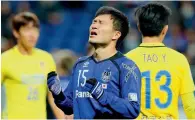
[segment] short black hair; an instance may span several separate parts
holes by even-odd
[[[139,25],[140,30],[143,36],[159,36],[161,32],[165,25],[168,25],[168,18],[171,14],[171,10],[166,6],[159,3],[150,3],[148,4],[137,8],[135,12],[135,16]]]
[[[120,11],[115,8],[107,6],[102,6],[104,7],[99,8],[96,13],[95,16],[96,17],[100,15],[108,14],[111,15],[111,16],[113,20],[113,25],[114,29],[121,32],[121,35],[117,42],[117,46],[119,46],[122,42],[128,33],[129,31],[129,22],[127,16]]]
[[[12,19],[12,29],[17,31],[18,32],[21,27],[24,26],[25,26],[31,22],[33,22],[33,26],[37,27],[38,29],[40,27],[40,23],[38,18],[34,13],[28,12],[23,12],[16,14]]]

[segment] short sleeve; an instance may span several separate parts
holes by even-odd
[[[54,60],[52,56],[52,55],[49,54],[49,61],[48,59],[49,65],[49,72],[54,71],[56,71],[56,65]]]
[[[183,74],[182,78],[183,77],[182,79],[181,77],[181,81],[180,94],[185,94],[186,93],[193,92],[195,87],[194,88],[194,84],[193,80],[192,75],[189,64],[186,58],[184,56],[183,62],[180,64],[182,64],[182,68],[181,69],[183,70],[181,70]]]

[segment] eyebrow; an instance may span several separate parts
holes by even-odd
[[[94,18],[93,22],[96,21],[105,22],[105,20],[95,19]]]

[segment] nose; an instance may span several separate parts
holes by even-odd
[[[91,29],[97,29],[98,26],[97,23],[95,23],[91,25]]]
[[[92,29],[97,29],[97,25],[92,25]]]
[[[29,32],[28,37],[32,39],[36,39],[36,33],[34,32]]]
[[[28,36],[32,39],[35,39],[35,36],[33,35]]]

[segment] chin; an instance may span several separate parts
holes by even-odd
[[[37,45],[34,44],[30,44],[26,46],[29,48],[33,48]]]
[[[96,43],[97,43],[96,40],[89,39],[89,43],[93,44]]]
[[[102,42],[96,39],[90,38],[89,40],[89,44],[90,43],[96,44],[97,42],[97,44]]]

